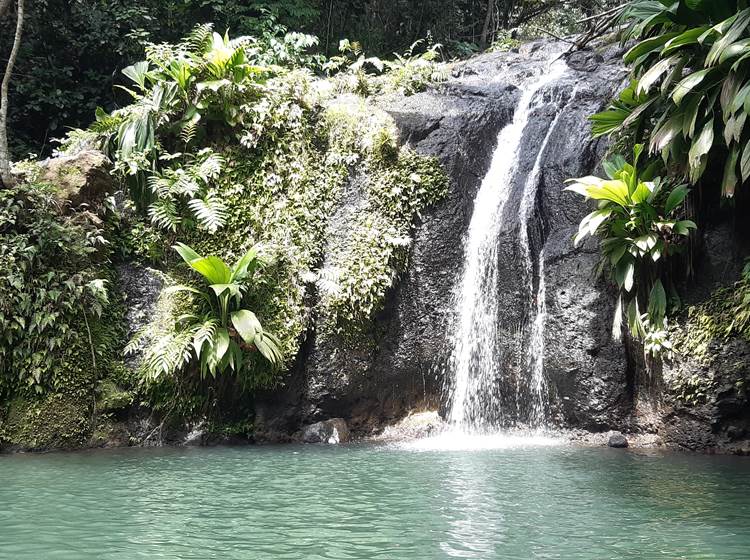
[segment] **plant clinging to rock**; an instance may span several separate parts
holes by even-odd
[[[639,145],[635,147],[633,165],[620,156],[604,163],[607,179],[592,176],[570,180],[571,185],[566,189],[598,202],[598,208],[581,221],[575,240],[576,245],[589,235],[601,237],[602,266],[609,269],[620,291],[618,314],[625,308],[631,334],[644,342],[646,354],[654,355],[671,348],[666,331],[666,314],[679,301],[669,281],[670,257],[684,250],[684,240],[696,226],[694,222],[683,218],[684,202],[690,190],[684,185],[675,186],[660,177],[652,177],[653,166],[641,172],[637,166],[644,147]]]
[[[264,330],[255,313],[243,307],[243,297],[255,272],[267,264],[260,252],[260,246],[254,246],[231,267],[216,256],[202,257],[187,245],[178,243],[174,248],[188,265],[202,276],[207,284],[205,290],[186,285],[178,285],[167,288],[167,293],[183,292],[193,296],[194,304],[191,311],[177,317],[173,331],[165,334],[150,347],[144,361],[145,373],[151,378],[157,378],[162,375],[173,375],[192,362],[197,362],[202,376],[210,375],[214,377],[228,370],[238,373],[246,367],[248,353],[256,350],[274,367],[280,366],[283,361],[279,340],[272,334]],[[127,349],[132,350],[138,347],[140,337],[136,336]]]

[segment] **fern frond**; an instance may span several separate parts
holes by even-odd
[[[197,170],[197,174],[207,183],[214,179],[220,175],[224,160],[220,155],[212,154],[201,163]]]
[[[226,218],[226,206],[219,200],[209,195],[203,199],[197,198],[193,199],[188,202],[188,206],[193,212],[199,224],[210,233],[214,233],[224,225]]]
[[[203,52],[212,44],[213,24],[209,23],[197,25],[184,41],[185,46],[192,52]]]
[[[208,318],[198,325],[197,329],[193,335],[193,345],[196,355],[200,356],[204,344],[214,338],[216,330],[219,324],[217,320],[212,318]]]
[[[176,231],[182,220],[174,202],[169,199],[161,199],[154,202],[148,209],[148,213],[152,223],[161,228]]]
[[[155,380],[163,375],[172,376],[189,363],[192,357],[192,330],[186,330],[161,336],[152,347],[148,350],[141,368],[149,380]]]
[[[198,120],[191,120],[186,123],[182,128],[180,132],[180,138],[185,144],[189,144],[195,137],[197,133],[198,125]]]

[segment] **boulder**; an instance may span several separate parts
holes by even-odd
[[[63,202],[67,202],[74,206],[84,203],[99,200],[105,195],[113,192],[115,183],[110,173],[112,166],[111,161],[101,152],[94,150],[84,150],[74,155],[51,158],[41,163],[41,173],[38,179],[42,182],[51,184],[57,187],[57,196]]]
[[[629,445],[627,438],[623,434],[619,432],[615,432],[608,438],[608,446],[614,448],[627,448]]]
[[[333,444],[344,443],[349,440],[349,430],[346,421],[341,418],[335,418],[309,425],[303,428],[301,440],[305,443],[320,443]]]

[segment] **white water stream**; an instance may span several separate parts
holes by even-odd
[[[494,425],[498,410],[503,406],[495,387],[504,377],[500,370],[499,337],[503,335],[499,330],[498,250],[504,212],[518,168],[522,138],[532,112],[538,103],[538,93],[563,75],[567,67],[563,61],[551,62],[540,76],[522,87],[522,95],[512,122],[500,132],[490,168],[475,198],[474,209],[467,236],[463,271],[456,295],[457,324],[454,345],[449,365],[453,375],[452,390],[448,420],[459,432],[484,433],[495,431],[499,426]],[[524,413],[533,428],[543,425],[546,393],[543,375],[544,327],[546,312],[543,261],[543,250],[539,257],[535,299],[531,303],[533,316],[523,386],[517,381],[516,407],[531,407]],[[542,160],[550,135],[549,131],[538,152],[535,164],[526,181],[520,209],[521,227],[521,249],[529,292],[535,294],[532,256],[527,231],[535,202]]]

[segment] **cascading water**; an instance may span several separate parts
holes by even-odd
[[[495,387],[504,380],[504,372],[500,371],[499,338],[499,244],[505,206],[509,198],[512,182],[518,171],[522,137],[540,91],[562,76],[566,68],[565,62],[557,61],[544,68],[542,75],[525,86],[512,122],[500,132],[490,168],[475,198],[474,210],[467,234],[463,271],[456,295],[457,324],[455,341],[449,364],[453,374],[448,421],[463,432],[484,432],[497,429],[498,411],[504,406]],[[517,393],[514,414],[518,419],[520,407],[527,424],[539,426],[544,419],[543,338],[546,309],[542,250],[539,260],[535,299],[532,303],[533,321],[527,349],[525,380],[515,382]],[[520,242],[524,268],[530,294],[535,294],[532,257],[528,234],[528,223],[533,211],[543,155],[550,136],[549,131],[539,150],[534,167],[526,179],[520,210],[521,219]]]

